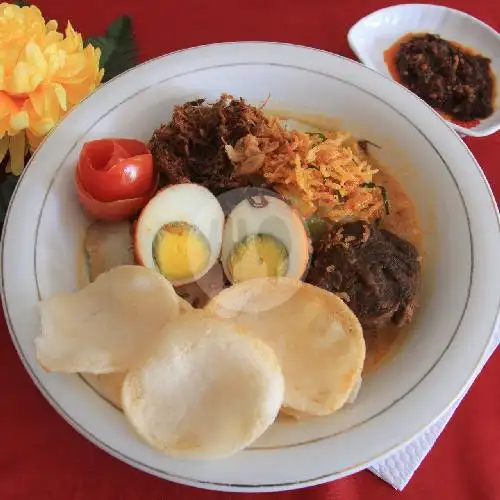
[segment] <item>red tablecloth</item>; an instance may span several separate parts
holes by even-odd
[[[111,457],[89,443],[60,418],[38,392],[23,368],[12,345],[4,321],[0,318],[0,396],[0,500],[91,500],[230,499],[237,495],[203,491],[173,484],[139,472]],[[115,17],[124,14],[132,15],[142,61],[177,49],[219,41],[250,40],[282,41],[311,46],[350,56],[346,38],[347,30],[356,20],[374,10],[392,4],[381,0],[255,0],[246,2],[228,1],[213,2],[186,0],[176,2],[125,0],[115,1],[93,0],[66,2],[59,0],[39,0],[35,3],[41,8],[46,18],[54,18],[64,25],[68,18],[78,30],[88,35],[101,33]],[[398,493],[367,471],[330,484],[294,492],[257,495],[263,498],[288,499],[373,500],[399,497],[409,499],[500,500],[500,400],[499,396],[500,352],[497,352],[486,366],[432,451],[403,493]],[[498,199],[500,195],[500,133],[492,137],[467,141],[486,173]],[[491,0],[454,0],[444,3],[472,14],[500,30],[500,2]]]

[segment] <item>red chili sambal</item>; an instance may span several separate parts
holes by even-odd
[[[494,109],[495,87],[495,78],[491,68],[491,60],[465,47],[432,34],[414,34],[410,33],[401,38],[392,46],[384,52],[384,58],[392,77],[404,85],[447,118],[463,126],[470,127],[477,125],[478,121],[491,115]]]

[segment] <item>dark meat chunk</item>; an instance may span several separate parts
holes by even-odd
[[[400,327],[409,322],[417,305],[417,295],[420,277],[420,266],[418,253],[410,243],[385,230],[377,228],[374,224],[357,221],[336,227],[321,239],[315,246],[312,266],[307,278],[308,282],[327,290],[338,294],[343,298],[356,315],[366,330],[377,329],[391,322]]]
[[[432,34],[416,36],[401,44],[395,58],[395,64],[402,82],[412,91],[433,107],[448,114],[453,118],[464,121],[485,118],[493,113],[493,96],[494,84],[490,64],[490,59],[469,53],[457,46]]]
[[[166,183],[171,184],[190,182],[201,184],[217,194],[226,190],[248,185],[249,178],[233,178],[234,167],[224,150],[226,145],[234,146],[238,140],[249,134],[258,135],[261,129],[269,122],[261,110],[245,103],[243,99],[236,100],[224,94],[216,103],[208,104],[202,99],[174,107],[172,121],[167,125],[163,125],[155,131],[149,143],[155,165],[164,175]]]

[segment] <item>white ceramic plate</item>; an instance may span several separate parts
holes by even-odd
[[[500,129],[500,110],[499,106],[500,84],[500,34],[481,21],[463,12],[445,7],[435,5],[415,4],[404,4],[386,8],[373,12],[356,23],[350,30],[348,34],[348,41],[351,48],[361,62],[389,77],[389,73],[382,54],[402,36],[408,33],[426,32],[440,35],[446,39],[457,42],[473,49],[487,57],[491,58],[493,70],[496,76],[496,108],[493,114],[473,128],[466,128],[450,122],[451,126],[464,135],[479,137],[493,134]]]
[[[401,446],[441,415],[450,405],[474,373],[493,333],[500,301],[500,287],[494,271],[500,254],[500,231],[496,205],[483,174],[469,150],[444,121],[412,93],[361,64],[321,51],[288,45],[264,43],[237,43],[206,46],[182,51],[146,63],[104,85],[67,116],[36,153],[18,184],[3,233],[2,260],[2,299],[13,340],[23,363],[44,396],[75,429],[112,455],[140,469],[173,481],[219,490],[260,491],[292,489],[328,481],[360,470]],[[407,342],[395,358],[365,380],[358,401],[327,418],[275,425],[251,448],[223,461],[197,462],[170,459],[146,446],[130,429],[122,414],[98,395],[77,376],[45,373],[35,360],[34,340],[39,328],[37,301],[54,293],[76,289],[82,256],[82,236],[89,221],[82,214],[73,189],[73,171],[83,141],[108,136],[128,136],[147,140],[156,126],[169,120],[174,105],[202,96],[215,100],[223,90],[257,103],[271,95],[268,107],[332,116],[359,138],[369,139],[383,148],[375,152],[408,189],[416,204],[428,239],[422,306]]]

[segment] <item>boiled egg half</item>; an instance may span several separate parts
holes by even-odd
[[[301,280],[307,271],[312,251],[310,240],[302,219],[299,214],[284,201],[274,196],[261,195],[249,197],[238,204],[228,216],[224,230],[221,254],[221,260],[225,274],[233,284],[255,278],[288,276]]]
[[[196,281],[206,274],[218,260],[221,249],[224,221],[224,213],[217,199],[208,189],[196,184],[181,184],[168,187],[158,192],[143,209],[136,224],[134,234],[134,255],[137,263],[157,270],[167,278],[173,285],[178,286]]]

